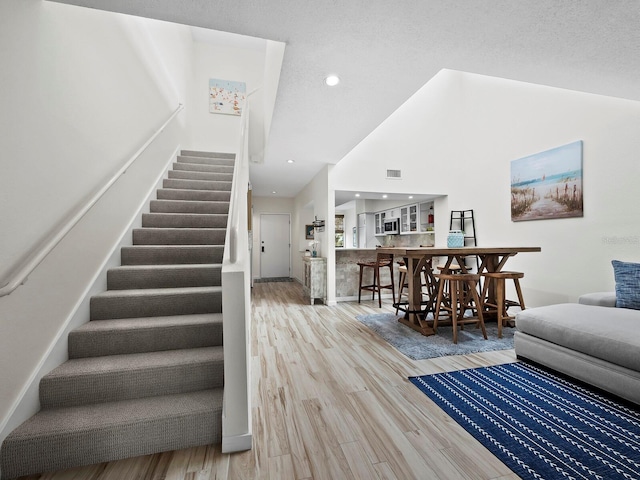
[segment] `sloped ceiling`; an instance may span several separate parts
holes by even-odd
[[[295,196],[323,165],[337,162],[442,68],[452,69],[640,101],[640,3],[635,0],[538,0],[399,0],[392,2],[381,0],[285,0],[240,2],[224,0],[62,0],[66,3],[119,12],[284,42],[286,48],[271,132],[263,165],[253,166],[251,172],[254,195]],[[329,89],[322,81],[330,73],[337,73],[342,80],[339,86]]]

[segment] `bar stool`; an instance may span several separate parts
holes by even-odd
[[[457,345],[457,328],[459,324],[463,330],[465,324],[474,324],[481,329],[485,340],[487,339],[487,335],[484,323],[482,307],[477,289],[477,286],[481,275],[469,273],[442,273],[437,275],[439,278],[439,285],[433,324],[433,329],[437,334],[437,328],[441,311],[444,310],[451,320],[453,329],[453,343]],[[450,302],[445,302],[443,297],[444,293],[445,284],[448,284],[450,289]],[[468,317],[463,316],[468,309],[475,311],[475,315]]]
[[[404,290],[410,288],[407,279],[407,274],[408,270],[406,264],[402,261],[398,261],[398,265],[399,278],[397,292],[398,290],[398,300],[395,304],[396,308],[396,314],[398,314],[400,307],[403,294],[405,295],[407,295],[407,301],[404,305],[408,304],[408,292],[405,294]],[[423,297],[430,294],[424,291],[425,286],[428,290],[428,285],[427,268],[430,268],[430,264],[424,266],[423,270],[421,272],[421,283],[422,293]]]
[[[393,254],[377,253],[377,257],[375,261],[367,262],[359,262],[356,264],[360,267],[359,276],[359,282],[358,303],[360,303],[362,290],[372,291],[372,300],[375,299],[376,292],[378,293],[379,307],[381,307],[381,289],[391,289],[393,298],[393,302],[395,305],[395,291],[393,271]],[[365,268],[372,268],[373,272],[373,283],[370,285],[363,285],[363,273]],[[389,267],[390,277],[390,283],[385,285],[381,285],[380,277],[381,269],[386,267]]]
[[[440,274],[458,274],[462,273],[462,267],[457,264],[450,264],[448,268],[441,264],[436,266],[436,268]],[[442,283],[444,283],[443,290],[443,301],[449,305],[448,303],[450,299],[450,288],[448,280],[442,280]]]
[[[482,292],[483,304],[487,313],[496,313],[498,328],[498,338],[502,338],[502,327],[506,322],[515,318],[515,315],[510,315],[506,312],[510,306],[518,306],[524,311],[525,305],[519,280],[525,276],[522,272],[508,271],[501,272],[486,272],[481,275],[485,277],[485,282]],[[513,280],[518,300],[506,300],[506,280]],[[495,304],[487,300],[489,290],[491,283],[494,283],[495,289]]]
[[[406,264],[401,260],[398,264],[399,279],[398,286],[398,301],[396,304],[396,315],[398,314],[399,308],[402,298],[403,292],[406,286],[408,290],[408,284],[406,281],[407,272],[407,268]]]

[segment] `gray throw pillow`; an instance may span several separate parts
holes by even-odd
[[[616,301],[616,307],[634,309],[640,310],[640,263],[632,263],[613,260],[612,263],[614,269]]]

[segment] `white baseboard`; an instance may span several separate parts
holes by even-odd
[[[222,453],[229,453],[245,451],[252,449],[252,436],[251,432],[246,434],[239,435],[233,436],[223,436],[222,441]]]

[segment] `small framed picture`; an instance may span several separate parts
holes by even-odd
[[[306,225],[305,226],[305,238],[308,240],[313,240],[314,238],[314,225],[310,224]]]

